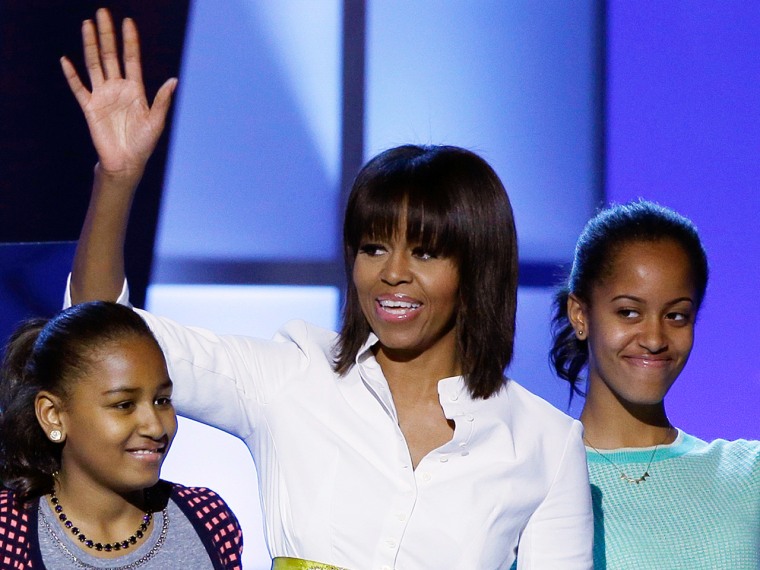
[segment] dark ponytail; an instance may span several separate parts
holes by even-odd
[[[572,402],[573,395],[585,396],[585,392],[579,387],[579,377],[588,360],[588,348],[586,339],[582,340],[577,337],[568,317],[567,303],[569,295],[569,291],[566,287],[556,293],[553,303],[553,316],[551,326],[553,345],[550,354],[550,361],[558,377],[569,382],[570,386],[569,402]]]
[[[52,488],[52,474],[57,470],[60,463],[60,448],[46,437],[35,415],[35,399],[38,392],[42,389],[28,366],[36,342],[47,321],[36,319],[21,325],[9,339],[1,369],[0,397],[0,472],[4,486],[14,490],[20,498],[25,499],[32,495],[38,495]]]
[[[574,394],[585,396],[583,390],[579,387],[580,375],[588,363],[589,354],[588,341],[578,339],[568,317],[567,300],[571,293],[585,304],[590,305],[592,288],[611,274],[616,255],[622,246],[634,242],[654,242],[670,240],[682,247],[691,264],[691,271],[696,297],[695,302],[698,311],[704,298],[709,274],[706,254],[695,226],[689,219],[673,210],[645,200],[640,200],[620,205],[614,205],[597,213],[585,226],[577,242],[571,271],[566,284],[556,293],[553,305],[551,363],[558,377],[570,383],[570,402]]]
[[[24,502],[49,492],[53,485],[53,474],[60,468],[63,443],[53,443],[44,432],[36,417],[35,400],[39,391],[48,391],[65,401],[70,385],[88,370],[94,353],[108,343],[132,336],[144,337],[156,342],[150,330],[141,318],[128,307],[106,302],[94,302],[76,305],[59,313],[50,320],[39,319],[31,320],[19,326],[9,339],[0,369],[0,479],[4,486],[14,491],[19,501]]]

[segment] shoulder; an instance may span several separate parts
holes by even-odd
[[[215,551],[225,568],[240,568],[243,543],[242,529],[236,517],[224,500],[213,490],[203,487],[188,487],[172,483],[171,498],[182,510],[193,525],[201,539],[210,551]]]
[[[531,392],[514,380],[510,379],[506,384],[504,389],[498,394],[506,400],[510,415],[520,422],[526,422],[538,431],[566,433],[571,430],[581,429],[579,422],[540,397]]]
[[[31,509],[31,504],[20,504],[17,500],[15,493],[11,490],[7,489],[0,489],[0,515],[4,517],[22,517],[26,518]],[[36,500],[32,502],[36,505]]]
[[[337,337],[336,332],[299,320],[289,321],[283,326],[269,339],[243,334],[220,334],[202,327],[184,325],[166,317],[156,315],[141,309],[134,309],[149,326],[165,351],[185,346],[189,346],[197,350],[201,346],[212,351],[216,347],[235,352],[250,354],[260,352],[283,351],[292,355],[294,349],[305,354],[323,353],[330,354]]]
[[[11,490],[2,488],[4,489],[0,489],[0,512],[5,513],[9,512],[13,507],[15,499],[15,494]]]
[[[171,497],[174,502],[181,506],[189,508],[193,511],[204,513],[216,513],[225,512],[234,517],[226,502],[213,490],[203,487],[188,487],[175,483],[171,483]]]
[[[194,523],[198,521],[202,522],[206,529],[214,533],[220,533],[224,535],[231,533],[240,533],[240,526],[237,518],[222,497],[212,490],[204,487],[186,487],[173,482],[171,492],[171,498]]]
[[[572,418],[541,398],[533,394],[513,380],[509,380],[501,391],[485,402],[491,409],[490,414],[495,420],[493,434],[503,433],[506,448],[516,458],[522,458],[547,475],[554,476],[563,466],[586,473],[586,456],[582,440],[582,427],[579,421]]]
[[[3,488],[0,492],[0,551],[4,556],[0,561],[0,568],[29,568],[32,544],[36,543],[36,518],[32,516],[36,500],[27,505],[19,505],[14,492]]]
[[[337,339],[337,333],[302,320],[291,320],[284,324],[274,336],[274,341],[292,342],[305,348],[313,347],[321,351],[331,351]]]
[[[739,475],[744,475],[753,477],[760,482],[760,441],[743,439],[733,440],[717,439],[710,442],[706,442],[693,436],[684,433],[684,441],[692,443],[691,450],[687,455],[693,458],[701,459],[718,471]]]

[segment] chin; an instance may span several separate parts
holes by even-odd
[[[660,392],[652,394],[635,394],[621,395],[620,399],[630,405],[638,407],[651,407],[660,405],[663,401],[666,393]]]

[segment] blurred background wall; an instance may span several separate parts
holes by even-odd
[[[143,182],[130,228],[129,270],[134,302],[184,322],[232,332],[269,336],[289,318],[300,317],[334,328],[339,317],[343,280],[339,241],[341,214],[349,182],[363,162],[381,150],[402,143],[456,144],[477,151],[493,165],[507,187],[516,213],[521,253],[517,349],[509,375],[569,413],[578,415],[580,400],[567,409],[567,388],[552,376],[547,359],[551,296],[572,257],[574,242],[585,221],[603,204],[644,197],[678,209],[696,221],[708,250],[712,273],[690,363],[667,399],[673,423],[703,438],[760,438],[760,367],[754,358],[760,344],[760,227],[754,219],[758,209],[760,64],[755,35],[760,26],[760,5],[739,1],[505,0],[165,0],[141,1],[0,0],[0,243],[0,330],[4,338],[18,318],[55,311],[86,204],[95,158],[82,116],[57,66],[60,55],[69,54],[82,70],[78,25],[101,4],[111,7],[117,19],[133,16],[140,27],[149,97],[167,76],[180,76],[171,122]],[[184,420],[163,476],[189,484],[204,484],[221,492],[239,514],[246,531],[246,568],[267,568],[252,461],[240,441],[210,428]]]

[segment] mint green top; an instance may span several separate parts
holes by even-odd
[[[680,431],[673,444],[659,446],[652,457],[654,448],[629,448],[598,452],[587,446],[587,455],[593,499],[595,531],[594,558],[595,570],[760,570],[760,441],[739,440],[735,441],[718,440],[708,443]],[[649,477],[641,483],[631,483],[621,478],[621,470],[632,478],[640,477],[647,469],[650,458]]]

